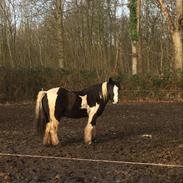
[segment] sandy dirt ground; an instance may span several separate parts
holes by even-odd
[[[177,103],[165,104],[160,103],[158,104],[130,104],[108,105],[102,116],[97,120],[97,141],[93,144],[88,146],[83,143],[83,130],[86,123],[87,119],[71,119],[65,118],[60,122],[59,131],[59,136],[60,142],[58,146],[54,147],[46,147],[42,145],[42,141],[38,136],[34,127],[34,105],[0,105],[0,153],[26,154],[33,155],[64,157],[71,158],[69,157],[89,159],[140,162],[183,165],[183,104],[175,104]],[[5,183],[71,183],[121,183],[125,182],[134,183],[183,183],[183,168],[140,165],[133,165],[110,163],[65,160],[57,159],[0,156],[0,182]]]

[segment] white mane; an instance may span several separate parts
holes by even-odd
[[[107,99],[107,94],[108,96],[107,87],[107,82],[103,82],[102,85],[102,96],[105,102]]]

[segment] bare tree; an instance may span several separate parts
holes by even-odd
[[[15,35],[16,29],[15,24],[15,20],[13,20],[13,16],[15,16],[14,11],[14,4],[10,1],[8,1],[2,0],[0,4],[0,8],[2,13],[2,21],[3,29],[2,27],[3,41],[3,45],[2,45],[4,54],[4,58],[8,60],[9,62],[10,67],[14,68],[15,66],[15,62],[14,55],[15,55],[13,51],[15,51],[15,39],[16,33]],[[6,55],[6,52],[8,52],[8,55]],[[8,58],[8,59],[6,58],[7,56]]]
[[[131,37],[132,55],[132,75],[137,74],[138,72],[138,67],[141,71],[141,64],[139,56],[140,56],[140,46],[139,41],[140,23],[141,5],[141,0],[130,0],[130,31]]]
[[[61,0],[22,0],[18,1],[14,0],[0,0],[0,64],[4,66],[13,68],[22,67],[31,69],[44,67],[63,68],[83,73],[97,71],[99,77],[108,76],[113,68],[123,73],[132,74],[138,74],[147,72],[149,73],[158,74],[169,71],[174,65],[178,68],[182,67],[182,58],[181,54],[176,54],[179,61],[173,64],[172,60],[174,53],[181,52],[181,39],[177,39],[176,35],[181,33],[182,27],[182,15],[180,10],[175,10],[175,1],[165,0],[167,1],[159,0],[155,1],[149,0],[144,1],[138,0],[130,0],[130,7],[134,10],[129,13],[127,9],[129,4],[128,2],[120,0],[71,0],[67,1]],[[161,2],[162,8],[166,10],[164,13],[157,6],[157,2]],[[182,1],[177,1],[176,7],[180,9]],[[165,18],[170,21],[169,26],[169,30]],[[175,46],[177,51],[172,51]]]
[[[55,4],[56,4],[55,7],[55,12],[56,26],[57,42],[57,51],[58,57],[57,55],[58,64],[59,68],[64,68],[64,32],[63,27],[64,29],[63,24],[63,12],[64,0],[54,0],[56,1]]]
[[[175,18],[175,22],[172,16],[171,17],[170,12],[168,9],[164,0],[158,0],[160,6],[163,14],[166,19],[167,19],[168,23],[168,28],[170,32],[172,38],[174,49],[174,56],[175,62],[174,64],[175,70],[179,70],[182,71],[183,69],[183,43],[181,34],[182,24],[181,26],[183,19],[183,1],[181,0],[176,0]]]

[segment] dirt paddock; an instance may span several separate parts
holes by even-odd
[[[88,146],[83,144],[83,130],[86,123],[86,119],[70,119],[66,118],[60,122],[59,131],[59,136],[60,142],[58,146],[54,147],[46,147],[42,145],[42,142],[36,133],[33,122],[34,116],[34,105],[0,105],[0,153],[26,154],[33,155],[82,158],[89,159],[123,161],[153,163],[172,164],[183,165],[183,104],[161,104],[130,104],[108,105],[102,116],[97,120],[97,141],[93,144]],[[0,182],[5,183],[39,183],[43,182],[48,183],[104,183],[121,183],[125,182],[134,183],[183,183],[183,168],[142,165],[119,164],[113,163],[78,161],[69,160],[23,157],[0,156]]]

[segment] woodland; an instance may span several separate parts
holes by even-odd
[[[129,99],[182,100],[183,96],[183,0],[0,0],[0,102],[33,100],[37,92],[42,88],[47,89],[51,87],[60,86],[76,90],[107,79],[110,75],[117,75],[121,78],[122,92],[121,96],[124,100]]]

